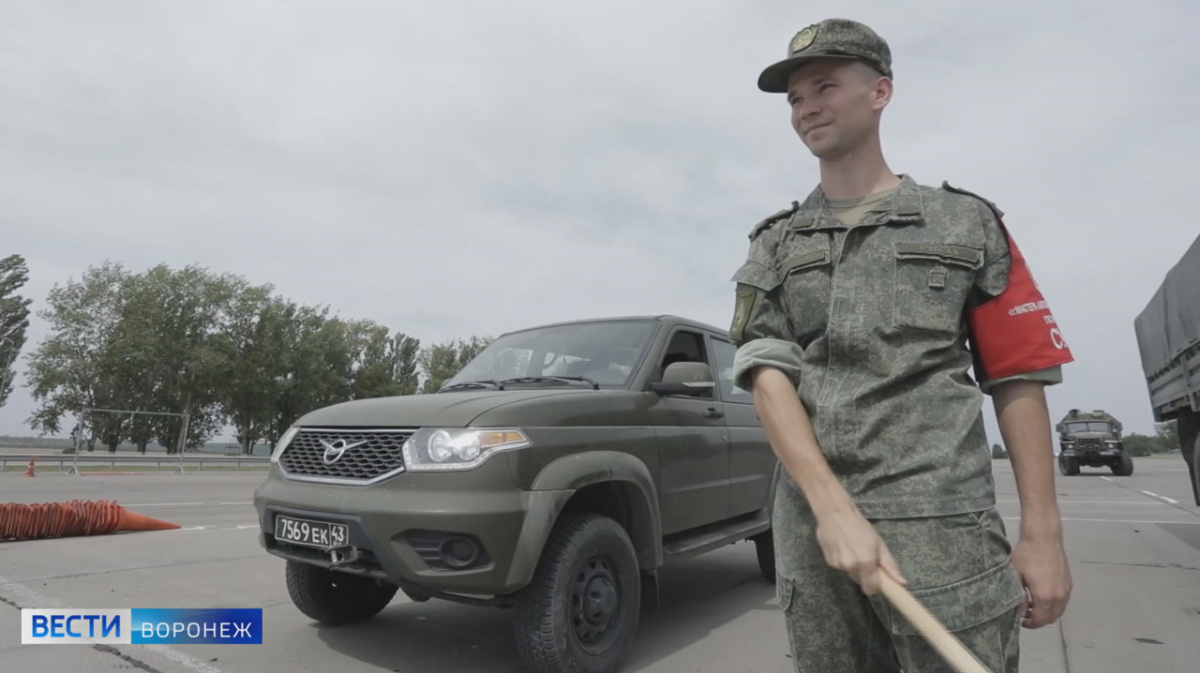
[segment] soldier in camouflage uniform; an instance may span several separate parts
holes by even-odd
[[[878,120],[892,93],[891,53],[886,42],[861,23],[832,19],[804,28],[790,42],[787,58],[765,69],[758,82],[763,91],[787,94],[794,129],[819,162],[822,182],[807,197],[753,227],[748,257],[735,274],[736,304],[730,333],[738,347],[733,373],[739,386],[752,392],[765,429],[790,478],[781,482],[774,511],[778,596],[785,616],[795,669],[806,673],[903,672],[930,673],[950,670],[925,640],[877,593],[880,569],[900,582],[995,673],[1017,673],[1019,628],[1045,626],[1062,615],[1071,587],[1054,487],[1052,439],[1043,386],[1061,382],[1061,366],[1073,358],[994,203],[947,184],[928,187],[889,169],[880,150]],[[995,503],[993,476],[981,409],[984,394],[992,396],[1021,497],[1020,541],[1011,546]]]

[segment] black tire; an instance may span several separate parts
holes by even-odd
[[[1200,434],[1197,435],[1194,441],[1193,454],[1193,461],[1192,468],[1193,474],[1192,478],[1194,494],[1194,499],[1197,506],[1200,506]]]
[[[366,577],[331,571],[317,566],[288,560],[286,568],[286,585],[292,601],[303,614],[323,624],[337,626],[347,625],[367,620],[376,615],[390,603],[397,591],[397,586]]]
[[[548,539],[531,582],[516,595],[513,614],[516,642],[521,658],[532,673],[616,673],[624,663],[631,649],[640,616],[641,578],[635,550],[626,531],[611,518],[589,513],[567,513],[560,518]]]
[[[773,534],[770,530],[752,538],[756,546],[757,558],[760,570],[766,580],[772,584],[776,582],[776,570],[775,549],[773,539]]]
[[[1079,474],[1080,469],[1077,460],[1073,458],[1059,458],[1058,462],[1060,473],[1065,476],[1075,476]]]
[[[1133,460],[1129,453],[1123,451],[1120,456],[1119,462],[1111,467],[1112,473],[1116,476],[1129,476],[1133,474],[1134,468]]]

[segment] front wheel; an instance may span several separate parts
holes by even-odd
[[[531,583],[517,594],[514,607],[514,631],[519,652],[527,667],[534,673],[615,673],[623,664],[632,646],[640,611],[640,571],[632,542],[624,529],[611,518],[589,513],[568,513],[558,521],[547,542]]]
[[[378,581],[372,578],[333,571],[309,564],[288,560],[286,568],[286,585],[292,601],[303,614],[323,624],[339,626],[360,622],[375,616],[391,602],[398,589],[395,585]]]
[[[1132,457],[1128,453],[1123,451],[1120,456],[1119,462],[1111,467],[1113,474],[1117,476],[1129,476],[1133,474],[1134,468]]]
[[[1079,466],[1077,460],[1073,458],[1062,458],[1060,457],[1058,462],[1060,473],[1065,476],[1074,476],[1079,474]]]

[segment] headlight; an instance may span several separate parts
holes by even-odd
[[[288,429],[280,438],[274,448],[270,457],[270,463],[274,464],[277,463],[281,454],[299,431],[299,427],[293,426]]]
[[[422,428],[406,441],[402,446],[406,470],[413,471],[465,470],[476,468],[496,452],[522,448],[530,446],[530,440],[519,430],[514,428],[478,429]]]

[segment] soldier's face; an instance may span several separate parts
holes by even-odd
[[[824,159],[833,159],[850,153],[863,145],[877,129],[878,115],[891,97],[890,81],[859,62],[834,59],[822,59],[807,64],[793,73],[789,81],[787,99],[791,109],[791,123],[799,137],[815,156]]]

